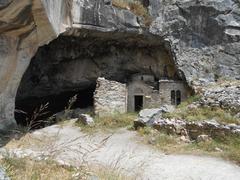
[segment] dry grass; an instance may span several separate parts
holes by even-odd
[[[231,112],[229,112],[220,108],[216,107],[199,107],[195,109],[190,109],[187,107],[180,107],[175,111],[171,113],[168,113],[163,116],[166,118],[172,118],[181,119],[189,121],[196,121],[211,120],[213,119],[222,124],[229,124],[233,123],[236,124],[240,124],[240,119],[237,118],[232,115]]]
[[[9,158],[5,158],[1,160],[1,163],[6,171],[9,177],[13,180],[38,180],[42,179],[55,180],[61,179],[62,180],[66,180],[73,179],[73,176],[72,176],[75,172],[74,168],[61,166],[51,161],[36,161],[29,159],[23,158],[25,159]]]
[[[234,118],[234,113],[225,109],[223,109],[219,107],[205,107],[189,108],[189,106],[190,104],[196,101],[201,97],[199,96],[194,96],[190,98],[185,102],[178,106],[174,112],[164,114],[164,118],[173,118],[185,120],[190,121],[198,121],[209,120],[213,120],[213,119],[222,124],[232,124],[230,123],[240,124],[240,119],[235,117]]]
[[[93,167],[93,169],[89,169],[83,166],[83,167],[76,168],[71,166],[67,166],[59,165],[53,161],[37,161],[27,158],[8,158],[6,157],[1,160],[1,163],[5,170],[8,176],[13,180],[46,180],[44,179],[51,180],[60,180],[58,179],[65,180],[81,180],[94,178],[105,180],[124,180],[128,179],[130,180],[134,178],[132,178],[124,175],[120,172],[107,167]]]
[[[102,168],[97,167],[99,168],[95,168],[94,172],[92,172],[93,176],[97,177],[100,180],[132,180],[136,179],[136,177],[128,176],[125,175],[118,170],[114,169],[116,170],[106,167],[100,167]]]
[[[113,0],[112,3],[113,6],[123,9],[130,9],[129,5],[131,5],[129,4],[133,2],[134,1],[124,0]]]
[[[186,146],[185,145],[185,143],[181,143],[178,138],[177,136],[169,135],[160,132],[156,130],[149,127],[143,127],[145,128],[140,128],[138,131],[139,134],[144,137],[145,141],[145,143],[151,144],[152,146],[165,152],[166,153],[180,153],[180,149],[182,152],[182,147]]]
[[[228,136],[223,138],[215,139],[205,142],[196,142],[186,143],[180,140],[180,137],[172,135],[168,135],[166,134],[150,128],[149,127],[145,127],[138,130],[139,134],[144,137],[145,141],[145,143],[150,144],[154,147],[166,153],[181,154],[187,154],[204,155],[208,155],[216,157],[221,157],[228,160],[235,162],[240,165],[240,137],[238,136]]]
[[[123,9],[125,9],[129,10],[135,14],[136,15],[143,18],[143,23],[144,21],[145,26],[149,26],[151,24],[152,20],[152,19],[149,13],[148,12],[147,8],[143,6],[143,5],[140,1],[136,0],[113,0],[112,2],[113,6]]]
[[[101,117],[96,117],[94,120],[94,125],[90,126],[86,126],[82,124],[79,122],[76,123],[77,126],[80,126],[83,131],[88,132],[96,132],[97,130],[101,130],[105,131],[118,129],[119,128],[128,127],[132,127],[133,125],[133,121],[137,118],[137,114],[135,113],[126,113],[124,114],[115,114],[107,116]]]

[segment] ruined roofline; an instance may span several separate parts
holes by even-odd
[[[169,79],[161,79],[157,82],[162,83],[175,83],[179,82],[180,83],[181,82],[182,84],[183,80],[181,80],[177,79],[179,80]]]

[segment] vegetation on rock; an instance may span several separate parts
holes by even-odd
[[[143,6],[143,4],[138,0],[113,0],[112,2],[113,6],[123,9],[125,9],[129,10],[135,14],[136,15],[144,19],[143,20],[143,21],[146,26],[149,26],[151,24],[152,20],[152,19],[149,13],[147,8]]]

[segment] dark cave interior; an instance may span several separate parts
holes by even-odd
[[[20,101],[16,101],[15,106],[16,111],[15,112],[15,118],[18,124],[25,126],[26,126],[30,118],[31,119],[33,115],[34,117],[34,111],[40,112],[37,110],[42,106],[48,104],[47,108],[43,110],[35,120],[37,121],[46,119],[53,116],[55,114],[62,111],[67,108],[76,109],[76,108],[85,109],[93,106],[93,95],[95,90],[95,86],[93,86],[86,89],[78,91],[67,91],[56,95],[52,95],[41,97],[29,97],[26,99]],[[76,95],[76,99],[71,104],[70,100]]]

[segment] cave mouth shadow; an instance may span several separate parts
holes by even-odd
[[[32,130],[43,128],[50,125],[55,124],[57,121],[55,115],[59,113],[63,113],[67,109],[71,110],[76,109],[82,109],[80,110],[88,109],[92,109],[94,102],[94,93],[96,86],[90,86],[88,88],[76,91],[66,91],[56,95],[52,95],[41,97],[29,97],[25,99],[21,100],[16,99],[15,106],[15,119],[18,125],[24,127],[33,125]],[[34,120],[36,122],[30,122]]]

